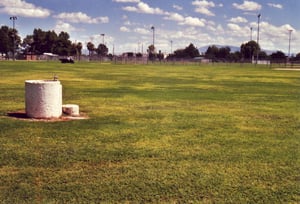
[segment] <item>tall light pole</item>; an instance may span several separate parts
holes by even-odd
[[[104,46],[104,38],[105,34],[101,34],[102,38],[102,43]]]
[[[15,16],[11,16],[10,19],[11,20],[13,21],[13,61],[15,61],[15,22],[17,19],[17,17]]]
[[[293,30],[292,29],[288,30],[289,32],[289,41],[288,54],[288,58],[290,58],[290,50],[291,38],[291,34]]]
[[[254,28],[250,27],[250,41],[252,41],[252,35],[253,29]]]
[[[153,32],[153,46],[155,49],[155,27],[153,26],[152,25],[151,29]]]
[[[260,26],[259,28],[261,14],[258,14],[257,18],[258,16],[258,21],[257,36],[257,43],[259,49],[259,31]],[[256,63],[257,65],[258,61],[259,50],[257,50]]]
[[[172,53],[173,41],[172,40],[170,41],[171,45],[171,55]]]

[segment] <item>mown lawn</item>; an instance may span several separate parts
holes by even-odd
[[[193,203],[300,203],[300,162],[300,71],[276,71],[264,66],[219,64],[211,65],[117,65],[93,63],[77,63],[73,65],[47,62],[0,62],[0,104],[0,203]],[[58,75],[63,87],[63,103],[74,103],[80,105],[80,111],[89,116],[88,120],[80,120],[53,122],[22,120],[6,116],[11,112],[24,110],[24,81],[28,79],[51,79],[54,74]]]

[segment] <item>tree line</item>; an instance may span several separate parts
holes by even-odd
[[[23,56],[32,54],[35,55],[41,55],[44,53],[52,53],[61,56],[77,56],[79,60],[82,53],[83,44],[80,42],[72,42],[68,33],[63,31],[58,34],[54,31],[44,31],[40,29],[34,29],[32,34],[27,36],[22,40],[16,29],[10,28],[7,26],[2,26],[0,29],[0,54],[8,58],[17,50],[17,57],[21,59]],[[231,51],[230,47],[218,47],[214,45],[208,47],[204,54],[200,55],[199,50],[191,43],[185,48],[176,50],[172,53],[165,57],[167,60],[182,59],[190,60],[199,57],[207,58],[214,62],[237,62],[239,61],[250,62],[254,59],[267,60],[285,60],[286,58],[285,54],[280,51],[275,52],[270,55],[260,49],[260,47],[254,40],[241,44],[240,51],[232,52]],[[112,57],[112,53],[108,55],[109,51],[105,44],[101,43],[96,47],[92,42],[88,42],[86,46],[90,56],[97,55],[104,57],[104,56],[108,56]],[[164,54],[160,51],[156,52],[154,45],[150,45],[147,51],[149,60],[161,60],[165,58]],[[300,61],[300,52],[296,55],[290,59]],[[135,57],[143,57],[142,53],[137,53]]]
[[[178,49],[168,56],[168,59],[190,59],[194,58],[201,57],[211,60],[213,62],[251,62],[256,59],[263,60],[270,60],[280,62],[286,62],[287,57],[282,51],[278,51],[274,52],[269,56],[265,51],[262,51],[259,45],[256,41],[251,40],[250,42],[242,43],[240,47],[240,51],[231,52],[230,46],[219,47],[215,45],[209,46],[204,54],[200,54],[198,49],[192,44],[191,44],[184,49]],[[300,52],[295,56],[291,57],[290,61],[300,61]]]
[[[83,44],[80,42],[75,42],[75,43],[70,40],[70,35],[66,32],[61,32],[58,34],[54,31],[44,31],[41,29],[34,29],[32,34],[26,36],[22,41],[16,29],[13,29],[3,25],[0,29],[0,54],[5,57],[9,59],[14,51],[17,51],[17,57],[21,59],[24,55],[41,55],[44,53],[52,53],[61,56],[77,56],[79,59],[82,53]],[[91,53],[95,51],[99,54],[104,55],[108,54],[108,49],[104,44],[100,44],[96,50],[93,45],[90,41],[87,45],[87,48]]]

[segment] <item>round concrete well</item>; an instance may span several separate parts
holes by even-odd
[[[59,118],[62,114],[62,87],[60,81],[50,80],[25,80],[25,103],[26,115],[31,118],[43,119],[46,118]]]

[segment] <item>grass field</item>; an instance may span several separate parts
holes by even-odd
[[[77,63],[73,65],[41,62],[0,62],[1,77],[0,110],[0,203],[300,203],[300,197],[300,72],[290,71],[275,71],[263,66],[219,64],[221,65],[117,65],[93,63]],[[80,105],[80,111],[89,116],[88,120],[80,120],[53,122],[22,120],[7,116],[8,112],[24,111],[24,81],[30,79],[51,79],[54,74],[58,75],[63,87],[63,103],[74,103]]]

